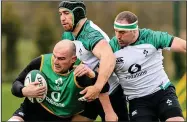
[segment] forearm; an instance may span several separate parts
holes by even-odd
[[[97,80],[95,84],[95,86],[101,90],[108,80],[114,69],[115,65],[116,62],[115,57],[113,53],[109,54],[104,54],[101,56],[99,68],[98,76]]]
[[[108,92],[106,93],[102,93],[99,95],[99,99],[103,108],[103,109],[105,113],[105,114],[109,112],[114,112],[113,108],[112,107],[109,97]]]
[[[180,39],[182,38],[175,37],[172,43],[171,48],[172,51],[181,52],[185,52],[186,54],[186,40]]]
[[[15,95],[17,97],[24,97],[22,91],[23,86],[24,88],[24,82],[26,75],[32,70],[41,68],[40,67],[41,61],[41,57],[37,57],[39,58],[36,58],[29,63],[26,67],[19,75],[15,80],[12,85],[11,91],[13,95]]]

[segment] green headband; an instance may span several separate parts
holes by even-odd
[[[135,22],[130,24],[122,24],[115,21],[114,24],[114,29],[123,30],[137,30],[138,28],[138,24],[137,26],[138,21]]]

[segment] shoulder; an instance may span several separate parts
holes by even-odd
[[[62,34],[61,38],[62,40],[65,39],[73,40],[73,37],[71,32],[66,32],[66,31]]]
[[[120,49],[120,45],[118,43],[116,36],[114,36],[110,41],[109,43],[113,51],[114,52],[118,51]]]
[[[107,40],[108,42],[110,40],[107,34],[99,27],[90,20],[87,20],[85,24],[85,26],[83,30],[83,33],[81,34],[85,35],[86,38],[91,39],[96,37],[100,37]]]
[[[154,38],[161,35],[162,34],[166,33],[167,32],[158,31],[150,29],[144,28],[143,29],[139,29],[140,34],[140,38]]]

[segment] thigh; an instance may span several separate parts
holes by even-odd
[[[98,98],[97,99],[91,102],[87,102],[86,101],[84,110],[81,114],[80,112],[80,115],[90,119],[92,120],[96,120],[96,119],[99,114],[99,112],[103,110],[102,107],[102,106]]]
[[[37,112],[36,109],[37,111],[36,103],[31,103],[26,97],[23,103],[22,102],[19,108],[13,113],[13,116],[17,116],[20,117],[25,121],[31,121],[40,120],[40,116],[37,116]]]
[[[147,116],[140,116],[136,117],[131,120],[133,122],[159,122],[158,118],[155,116],[149,115],[145,115]]]
[[[123,91],[120,85],[110,94],[109,98],[110,96],[110,100],[113,108],[118,117],[118,120],[121,121],[128,121],[129,119],[127,106],[127,102],[125,97],[123,93]]]
[[[160,120],[163,121],[167,120],[168,118],[175,117],[183,117],[182,112],[182,110],[179,103],[176,93],[174,86],[170,86],[165,90],[160,91],[159,96],[163,96],[162,97],[159,102],[158,105],[159,105],[158,108],[159,108],[158,113]]]
[[[57,116],[50,113],[46,110],[38,103],[32,103],[26,98],[19,108],[14,112],[13,116],[17,116],[22,118],[25,121],[69,121],[71,120],[71,116],[70,118],[62,118]]]
[[[148,120],[153,117],[153,118],[157,116],[156,114],[156,110],[154,108],[154,103],[151,102],[151,98],[148,96],[144,96],[146,97],[136,98],[134,99],[129,101],[129,111],[130,121],[133,121],[138,119],[139,118],[143,117],[145,118],[143,119]],[[148,117],[149,118],[146,118],[144,117]]]

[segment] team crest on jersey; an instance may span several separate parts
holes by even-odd
[[[59,79],[55,80],[57,90],[59,90],[61,85],[63,84],[62,78],[57,78]]]
[[[82,51],[80,47],[79,54],[82,55]]]
[[[124,63],[123,57],[118,57],[116,60],[116,62],[117,64],[122,63]]]
[[[145,50],[144,49],[143,54],[145,54],[145,58],[147,56],[148,52],[149,51]]]

